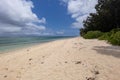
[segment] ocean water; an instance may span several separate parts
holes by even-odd
[[[69,36],[53,36],[49,37],[45,36],[46,37],[0,37],[0,52],[2,52],[13,51],[11,50],[22,48],[34,45],[43,43],[56,40],[61,39],[68,38],[72,38]]]

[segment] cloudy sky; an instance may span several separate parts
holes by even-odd
[[[71,35],[71,36],[75,35],[79,35],[79,30],[82,26],[83,27],[82,23],[86,18],[89,14],[95,12],[95,11],[94,7],[97,2],[97,0],[0,0],[0,36],[13,35]]]

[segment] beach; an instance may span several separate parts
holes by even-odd
[[[76,37],[76,38],[63,39],[49,42],[41,44],[39,44],[25,48],[12,51],[6,53],[0,54],[0,80],[120,80],[120,47],[116,46],[113,46],[109,44],[105,41],[100,41],[96,39],[90,39],[92,40],[86,39],[86,40],[80,37]]]

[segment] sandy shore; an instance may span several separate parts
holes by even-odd
[[[104,41],[94,40],[86,40],[78,37],[76,38],[67,39],[55,41],[38,45],[24,49],[18,50],[4,54],[0,54],[0,80],[120,80],[120,47],[114,46],[112,46],[108,44]]]

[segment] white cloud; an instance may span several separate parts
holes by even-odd
[[[63,29],[62,31],[57,31],[56,34],[59,35],[63,35],[64,33]]]
[[[9,24],[6,24],[2,23],[4,24],[0,23],[0,33],[9,32],[16,32],[21,30],[21,27],[17,27],[13,25]]]
[[[50,32],[49,32],[45,32],[41,35],[46,36],[53,36],[55,34]]]
[[[45,24],[46,23],[46,19],[43,17],[40,21],[39,19],[39,23],[44,23]]]
[[[72,27],[75,28],[79,28],[83,27],[82,23],[84,19],[85,20],[89,14],[90,13],[91,13],[95,12],[95,8],[94,8],[97,3],[97,0],[62,0],[62,3],[63,1],[66,5],[67,4],[68,13],[70,14],[72,18],[76,20],[76,22],[72,23]]]
[[[33,1],[27,0],[0,0],[0,32],[4,33],[7,32],[15,33],[16,32],[20,33],[21,32],[26,33],[30,32],[30,31],[34,33],[34,32],[38,31],[45,30],[45,26],[42,25],[46,23],[46,19],[44,17],[41,19],[38,18],[36,14],[32,12],[32,8],[34,8],[34,6],[32,2]]]
[[[46,29],[45,26],[41,25],[39,25],[39,26],[32,23],[28,23],[27,26],[27,28],[30,28],[32,30],[45,30]]]

